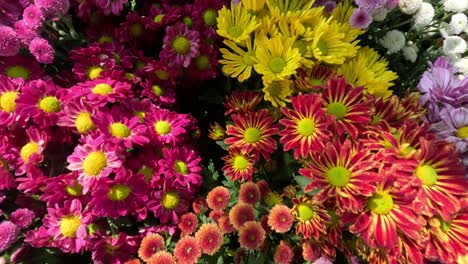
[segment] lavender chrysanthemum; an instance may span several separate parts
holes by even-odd
[[[30,51],[40,63],[49,64],[53,62],[54,56],[54,51],[53,47],[49,44],[47,40],[40,38],[36,38],[31,41],[31,42],[29,46]]]
[[[359,28],[363,29],[368,27],[372,22],[372,16],[367,12],[362,9],[358,8],[359,9],[355,9],[350,17],[350,21],[349,22],[352,28]]]
[[[443,139],[447,141],[454,142],[458,150],[462,153],[468,151],[468,108],[466,107],[455,108],[447,104],[440,112],[441,121],[432,125],[431,128],[436,131],[439,136]]]
[[[385,0],[355,0],[356,4],[358,5],[360,9],[367,11],[369,13],[371,13],[379,9],[384,7],[387,3],[387,1]]]
[[[4,221],[0,223],[0,253],[9,248],[16,240],[19,234],[20,230],[18,226],[17,226],[13,223],[9,221]]]
[[[20,46],[20,42],[18,37],[14,29],[10,27],[1,25],[0,28],[0,56],[11,56],[15,55],[19,52]]]

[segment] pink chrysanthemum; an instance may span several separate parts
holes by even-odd
[[[166,28],[166,34],[163,40],[163,49],[160,53],[160,58],[164,61],[171,65],[178,67],[188,67],[192,59],[199,55],[199,48],[200,36],[198,31],[188,29],[186,25],[182,23],[177,24]]]
[[[40,196],[40,200],[46,203],[48,207],[52,207],[56,204],[69,200],[77,199],[81,201],[82,204],[87,204],[89,200],[89,196],[83,195],[83,186],[77,181],[78,173],[69,173],[49,178],[45,182],[44,187],[42,191],[44,193]]]
[[[163,150],[163,158],[158,163],[161,167],[161,172],[167,180],[171,180],[176,186],[180,186],[185,188],[190,191],[197,187],[201,185],[202,178],[201,173],[202,169],[200,165],[201,159],[194,150],[186,147],[179,148],[171,148],[173,149],[165,148]]]
[[[76,171],[79,173],[78,180],[84,187],[83,192],[86,194],[90,189],[94,188],[98,180],[103,177],[106,177],[117,168],[121,167],[122,163],[115,151],[107,145],[104,144],[104,137],[101,136],[94,139],[90,137],[88,137],[86,142],[82,145],[78,145],[70,156],[66,157],[69,164],[67,168],[72,171]]]
[[[224,215],[224,211],[214,210],[209,213],[208,217],[216,222],[218,221],[220,217]]]
[[[223,234],[217,225],[212,223],[206,223],[201,226],[195,235],[197,241],[200,245],[202,252],[206,254],[211,256],[218,252],[224,241]]]
[[[90,220],[90,216],[86,214],[83,214],[82,205],[79,200],[70,201],[66,201],[62,207],[57,206],[47,208],[47,214],[43,220],[44,225],[47,229],[48,234],[53,237],[55,246],[59,248],[64,252],[71,253],[77,253],[82,251],[86,247],[88,236],[86,227]]]
[[[92,118],[93,122],[105,137],[109,141],[117,145],[121,144],[127,148],[132,148],[134,144],[139,145],[143,145],[149,142],[149,139],[145,136],[146,126],[140,123],[139,122],[139,118],[136,116],[129,115],[122,111],[123,110],[114,106],[110,111],[102,110],[96,116]]]
[[[146,66],[143,67],[143,69],[147,75],[152,76],[156,75],[155,76],[156,80],[160,82],[167,82],[172,85],[176,84],[181,74],[181,72],[175,67],[169,65],[165,62],[153,59],[146,63]]]
[[[166,251],[159,251],[150,258],[147,262],[147,264],[177,264],[172,254]]]
[[[29,50],[33,56],[37,59],[38,62],[46,64],[50,64],[53,62],[54,58],[54,50],[53,48],[46,39],[40,38],[35,38],[30,42],[29,46]]]
[[[174,6],[165,5],[164,8],[159,8],[155,5],[151,5],[147,16],[143,18],[145,24],[145,28],[149,29],[153,31],[158,31],[163,28],[165,28],[180,19],[180,10],[183,6],[176,7]]]
[[[23,10],[23,21],[30,27],[35,29],[41,27],[42,23],[44,19],[44,16],[42,12],[38,7],[34,5],[29,6]]]
[[[159,109],[155,109],[146,115],[145,122],[148,127],[148,131],[162,144],[169,144],[170,146],[174,146],[183,139],[186,132],[186,128],[190,121],[185,114],[179,114],[175,112],[170,111],[166,109],[161,109],[157,108]]]
[[[16,102],[17,106],[17,110],[19,114],[27,116],[40,126],[51,126],[56,124],[58,119],[58,115],[62,108],[63,101],[68,91],[57,86],[51,81],[36,80],[28,83],[23,87],[21,95],[18,98]]]
[[[171,186],[167,184],[162,190],[157,190],[152,193],[151,198],[147,204],[147,208],[154,213],[155,217],[158,218],[161,223],[167,223],[171,222],[175,224],[179,223],[179,218],[181,214],[186,213],[189,207],[189,201],[192,195],[184,189],[178,189]]]
[[[16,101],[21,92],[24,82],[20,79],[14,82],[9,78],[0,75],[0,125],[4,126],[8,126],[13,123],[20,124],[24,122],[23,118],[15,112],[17,107]]]
[[[182,236],[187,235],[189,235],[196,231],[196,230],[198,226],[198,221],[197,216],[193,213],[189,212],[191,213],[185,213],[185,214],[181,216],[178,226],[181,230],[182,234]]]
[[[255,211],[254,207],[250,204],[244,203],[239,203],[234,206],[231,209],[229,213],[229,219],[235,229],[239,230],[244,224],[246,222],[255,220]]]
[[[92,260],[96,263],[122,263],[130,258],[138,249],[138,245],[137,240],[140,237],[130,236],[125,233],[125,232],[121,232],[113,235],[105,236],[97,236],[93,242],[92,249]]]
[[[20,46],[20,42],[16,33],[14,29],[8,26],[1,25],[0,28],[0,56],[11,56],[15,55],[19,52]]]
[[[96,79],[82,83],[78,83],[77,85],[72,88],[71,97],[86,97],[85,101],[91,105],[100,107],[104,106],[108,103],[114,103],[120,100],[127,100],[132,96],[131,89],[131,85],[125,82],[121,82],[110,78],[105,78],[101,79]]]
[[[354,28],[363,29],[367,28],[372,22],[373,20],[371,15],[367,12],[360,8],[356,8],[358,9],[354,9],[353,13],[351,15],[349,20],[349,24]]]
[[[127,100],[122,102],[122,105],[123,109],[133,115],[138,117],[140,123],[144,123],[144,119],[147,114],[155,109],[157,107],[148,99],[144,99],[140,101],[139,99],[133,98],[129,100]]]
[[[239,240],[240,246],[246,248],[246,249],[255,250],[259,249],[263,244],[264,242],[266,233],[263,228],[260,222],[252,221],[247,221],[239,230]]]
[[[22,175],[27,172],[27,168],[32,164],[40,163],[44,159],[42,154],[46,147],[48,140],[49,142],[49,137],[46,132],[40,131],[34,127],[29,127],[26,131],[29,140],[20,148],[19,154],[20,158],[18,166],[15,171],[15,175]]]
[[[38,29],[32,28],[28,25],[26,23],[24,20],[19,20],[14,23],[14,27],[18,37],[22,44],[29,46],[32,40],[38,37],[39,37],[39,27]]]
[[[141,83],[141,85],[143,88],[141,95],[145,96],[154,101],[157,105],[170,106],[176,102],[176,93],[174,85],[169,82],[171,81],[158,81],[156,77],[150,77]]]
[[[70,3],[69,0],[34,0],[34,4],[38,7],[46,14],[49,16],[67,13],[70,7]]]
[[[115,173],[115,178],[112,180],[108,178],[101,180],[95,190],[92,191],[92,198],[89,204],[92,214],[97,216],[117,218],[121,216],[125,216],[131,213],[141,211],[143,208],[148,198],[146,194],[148,188],[140,174],[134,175],[132,172],[121,167]]]
[[[17,239],[20,232],[20,228],[16,225],[13,223],[9,221],[2,221],[0,224],[0,253],[4,251],[10,247]]]
[[[115,15],[119,15],[122,10],[123,10],[124,4],[128,3],[128,0],[96,0],[95,2],[97,7],[102,10],[105,15],[109,15],[111,14]]]
[[[68,100],[65,104],[62,112],[58,120],[57,125],[63,127],[71,127],[74,132],[81,134],[86,134],[96,129],[96,127],[91,117],[95,115],[96,109],[85,103],[82,98],[75,98],[77,99]]]
[[[293,224],[294,218],[292,214],[290,207],[289,209],[286,205],[280,204],[276,204],[270,211],[267,222],[269,227],[273,230],[279,233],[284,233],[288,232],[291,228]]]
[[[248,203],[254,205],[260,200],[260,191],[256,183],[250,182],[246,182],[242,184],[241,185],[239,191],[239,202],[244,203]]]
[[[223,210],[228,206],[230,197],[229,195],[229,191],[226,187],[222,186],[217,186],[208,193],[206,199],[209,208],[213,210]]]
[[[20,228],[23,229],[28,227],[33,221],[35,217],[35,216],[34,212],[26,208],[20,208],[11,213],[10,218],[10,220]]]
[[[177,260],[179,264],[195,264],[201,256],[202,254],[202,246],[198,240],[195,237],[191,236],[186,236],[182,238],[176,243],[174,250],[174,255]]]
[[[282,240],[278,246],[277,247],[274,256],[274,262],[280,264],[290,264],[292,261],[294,257],[294,253],[292,247],[286,242]]]
[[[165,246],[165,241],[163,237],[159,234],[154,233],[150,233],[145,236],[142,240],[140,244],[140,246],[138,250],[138,255],[143,261],[147,261],[155,254],[159,251],[164,250]]]

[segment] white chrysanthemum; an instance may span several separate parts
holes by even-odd
[[[423,1],[421,0],[400,0],[399,3],[399,7],[402,13],[410,15],[413,14],[418,11]]]
[[[465,52],[467,48],[467,44],[465,40],[462,38],[458,36],[449,36],[444,40],[443,45],[443,50],[445,54],[461,54]]]
[[[432,23],[434,17],[435,11],[432,5],[428,3],[424,2],[423,2],[420,7],[418,11],[416,13],[414,17],[415,19],[414,24],[414,28],[419,29],[424,27]]]
[[[461,33],[461,32],[465,30],[468,24],[468,19],[466,15],[462,13],[458,13],[453,15],[452,15],[450,23],[450,32],[455,35],[457,35]]]
[[[444,39],[450,36],[451,35],[450,32],[450,24],[449,24],[445,22],[441,22],[439,26],[439,31],[441,35]]]
[[[444,0],[443,5],[445,10],[449,12],[463,12],[467,10],[468,8],[468,0]]]
[[[380,40],[381,45],[387,49],[389,54],[395,53],[399,51],[404,47],[406,40],[405,35],[400,31],[396,30],[392,30],[387,32],[385,36]]]
[[[458,72],[464,77],[468,76],[468,57],[463,57],[465,58],[460,58],[453,61],[453,65],[458,68]]]
[[[418,56],[418,52],[419,50],[416,45],[412,44],[414,45],[405,46],[402,50],[404,58],[409,61],[413,63],[415,62]]]
[[[388,10],[384,8],[379,8],[372,13],[372,17],[374,21],[384,21],[388,13]]]

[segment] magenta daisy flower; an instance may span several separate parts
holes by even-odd
[[[164,82],[166,81],[173,85],[175,85],[181,73],[177,68],[169,65],[165,62],[156,60],[152,60],[147,62],[145,66],[143,68],[146,73],[147,74],[151,76],[155,74],[157,81]]]
[[[86,134],[96,129],[95,125],[91,118],[96,113],[96,109],[89,105],[85,103],[82,98],[76,98],[67,101],[63,108],[62,114],[60,116],[58,120],[57,125],[63,127],[71,127],[74,132],[80,134]]]
[[[70,173],[66,174],[63,174],[52,178],[48,178],[45,182],[44,186],[43,193],[40,197],[40,200],[46,203],[48,207],[53,207],[53,205],[64,202],[65,201],[77,199],[83,204],[87,204],[89,200],[89,196],[83,195],[83,186],[79,183],[77,178],[78,174],[76,173]]]
[[[29,141],[20,148],[19,152],[20,160],[18,160],[17,169],[16,167],[15,174],[17,175],[21,175],[27,172],[27,168],[32,164],[36,164],[42,162],[43,156],[42,154],[46,147],[49,138],[48,134],[44,131],[40,131],[34,127],[29,127],[26,131]]]
[[[136,253],[138,249],[138,244],[137,238],[139,237],[129,236],[124,232],[119,232],[118,234],[106,236],[101,236],[96,239],[92,244],[92,260],[96,263],[123,263],[129,259],[130,259],[131,255]]]
[[[21,92],[21,90],[24,84],[24,80],[18,79],[14,83],[10,78],[0,75],[0,126],[8,126],[14,123],[21,125],[25,121],[25,117],[17,114],[16,110],[17,106],[16,101]]]
[[[148,99],[144,99],[140,101],[139,99],[133,98],[132,99],[123,101],[121,102],[122,104],[123,109],[134,116],[138,117],[140,123],[144,123],[144,119],[146,115],[150,112],[155,110],[156,106]]]
[[[92,198],[89,204],[92,214],[97,216],[117,218],[121,216],[125,216],[131,213],[142,210],[148,197],[146,195],[148,187],[141,175],[131,173],[131,171],[121,168],[116,171],[114,180],[107,178],[99,182],[98,186],[92,193]]]
[[[199,48],[200,36],[198,31],[188,29],[186,25],[182,23],[179,23],[173,26],[167,27],[165,36],[163,40],[163,49],[160,53],[160,58],[164,61],[171,65],[178,67],[188,67],[191,62],[191,60],[199,55]]]
[[[47,233],[54,239],[54,245],[64,252],[69,253],[75,253],[82,252],[86,246],[88,237],[88,233],[86,227],[90,220],[90,216],[86,214],[83,214],[83,210],[81,202],[76,199],[72,201],[66,201],[62,207],[57,206],[53,207],[49,207],[43,221],[44,225],[47,229]]]
[[[146,128],[144,124],[139,123],[139,118],[125,113],[121,108],[114,106],[111,111],[107,110],[103,110],[98,113],[95,118],[92,118],[93,122],[101,132],[101,133],[105,135],[106,140],[110,141],[115,144],[122,144],[128,148],[132,148],[133,144],[139,145],[143,145],[149,142],[148,138],[145,136]]]
[[[181,215],[187,212],[189,205],[190,199],[192,199],[192,194],[185,189],[180,189],[166,181],[162,189],[153,192],[147,204],[147,208],[154,213],[154,216],[159,219],[160,223],[172,223],[177,224]]]
[[[141,83],[143,89],[141,94],[146,97],[152,100],[159,105],[161,104],[165,106],[170,106],[175,103],[176,99],[176,95],[175,86],[169,81],[163,81],[157,80],[158,78],[154,75],[150,75],[145,81]]]
[[[201,159],[199,155],[193,150],[184,146],[179,148],[163,148],[163,157],[158,163],[161,167],[161,172],[167,180],[171,180],[175,185],[187,188],[190,192],[194,188],[196,188],[201,185],[202,178],[201,171],[202,170],[200,165]]]
[[[41,126],[51,126],[56,124],[58,119],[58,114],[62,109],[63,101],[68,91],[57,86],[51,81],[36,80],[28,83],[23,87],[21,95],[20,94],[16,101],[17,107],[17,112],[30,118],[36,123]]]
[[[121,11],[122,11],[125,4],[128,3],[128,0],[96,0],[95,3],[98,8],[106,15],[110,15],[111,14],[115,15],[119,15]]]
[[[110,78],[103,78],[76,84],[72,89],[71,97],[85,97],[85,101],[91,105],[100,107],[104,106],[108,103],[114,103],[120,100],[127,100],[132,97],[131,89],[131,85],[129,83],[117,81]]]
[[[44,75],[44,71],[36,60],[33,56],[15,55],[17,56],[3,57],[1,61],[5,64],[0,64],[0,73],[4,75],[13,79],[20,78],[24,80],[32,80],[40,78]]]
[[[179,114],[175,112],[170,111],[166,109],[155,109],[152,111],[145,117],[145,122],[148,126],[148,130],[160,143],[164,144],[168,144],[171,146],[175,146],[183,137],[186,132],[186,128],[190,121],[185,114]]]
[[[11,189],[16,187],[16,184],[15,179],[9,170],[9,167],[6,161],[0,155],[0,191],[5,190]]]
[[[200,47],[200,51],[199,55],[194,58],[189,66],[187,70],[189,76],[195,79],[200,80],[205,80],[215,78],[217,73],[217,67],[219,63],[217,59],[217,53],[213,46],[201,43]]]
[[[104,144],[104,136],[100,136],[96,138],[87,137],[84,144],[76,146],[73,153],[67,157],[67,162],[70,164],[66,167],[72,171],[76,171],[79,173],[78,180],[84,188],[82,193],[87,193],[90,189],[94,188],[100,178],[106,177],[117,168],[121,167],[122,163],[117,152],[106,144]]]
[[[143,20],[145,24],[145,27],[151,30],[158,31],[161,29],[165,28],[170,25],[179,20],[181,15],[180,12],[181,7],[166,6],[165,4],[163,8],[160,8],[154,5],[151,5],[150,9],[147,16],[143,17]]]

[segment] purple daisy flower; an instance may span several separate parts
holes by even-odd
[[[22,175],[29,171],[28,168],[33,164],[37,164],[43,161],[43,153],[49,140],[48,134],[44,130],[40,130],[34,127],[29,127],[26,131],[27,136],[28,140],[19,150],[19,157],[15,171],[15,175]]]
[[[442,138],[447,141],[454,142],[457,148],[462,154],[468,151],[468,107],[463,107],[455,108],[450,105],[446,105],[440,112],[441,121],[437,123],[431,125],[431,128],[436,131],[438,135]]]
[[[26,242],[32,246],[35,247],[56,247],[56,245],[54,241],[51,236],[47,233],[47,229],[43,226],[41,226],[36,230],[30,230],[26,232],[24,242]]]
[[[138,251],[139,241],[133,236],[129,236],[124,232],[120,232],[118,235],[100,236],[93,240],[91,244],[92,254],[92,259],[94,263],[123,263],[129,259],[131,255]]]
[[[138,117],[140,123],[144,123],[145,116],[151,111],[155,111],[156,107],[149,99],[144,99],[140,101],[139,99],[133,98],[129,100],[127,100],[122,102],[122,105],[123,109],[131,115]]]
[[[0,253],[4,251],[10,247],[17,239],[20,232],[20,228],[13,223],[9,221],[2,221],[0,224]]]
[[[200,44],[200,54],[192,60],[192,62],[188,68],[187,71],[190,77],[199,80],[205,80],[215,78],[217,73],[217,67],[219,63],[217,57],[217,53],[213,46],[205,44]]]
[[[387,3],[387,0],[355,0],[356,4],[358,5],[360,9],[367,11],[369,13],[371,13],[379,9],[384,7]]]
[[[20,47],[20,42],[17,34],[14,29],[8,26],[0,25],[0,56],[12,56],[18,54]]]
[[[6,57],[2,58],[3,64],[0,64],[0,73],[13,79],[21,78],[24,80],[34,80],[40,78],[44,75],[44,70],[37,61],[31,56],[15,55],[17,56]]]
[[[163,184],[163,188],[161,190],[157,190],[152,193],[147,205],[148,210],[152,211],[157,219],[158,218],[161,223],[172,223],[177,224],[179,221],[179,217],[189,209],[190,202],[193,198],[193,194],[188,191],[184,189],[179,188],[169,183],[171,181],[167,181]]]
[[[131,87],[130,83],[117,81],[110,78],[104,78],[102,79],[97,79],[78,84],[72,88],[72,92],[69,94],[74,98],[81,97],[85,96],[85,102],[91,105],[97,107],[102,107],[108,103],[114,103],[120,100],[128,100],[132,95],[131,91]]]
[[[52,207],[56,204],[62,203],[66,201],[70,201],[74,199],[78,199],[83,204],[87,204],[89,200],[89,196],[83,195],[83,186],[79,183],[77,178],[79,174],[75,173],[69,173],[67,174],[63,174],[52,178],[48,178],[45,182],[43,193],[40,197],[40,200],[46,202],[48,207]]]
[[[373,20],[371,15],[367,12],[362,9],[358,8],[354,10],[350,17],[350,21],[349,22],[352,28],[358,28],[362,29],[366,28],[371,24]]]
[[[186,25],[182,23],[179,23],[173,26],[167,27],[165,36],[163,40],[163,48],[160,54],[160,58],[167,63],[172,66],[179,67],[188,67],[192,59],[199,55],[199,50],[200,36],[198,31],[188,29]]]
[[[180,11],[180,7],[170,6],[164,5],[164,8],[159,8],[153,4],[150,8],[148,15],[143,18],[143,20],[145,27],[151,30],[158,31],[164,28],[180,19],[181,16]]]
[[[26,208],[20,208],[11,213],[10,218],[10,220],[20,228],[23,229],[28,227],[33,221],[35,217],[35,216],[34,212]]]
[[[168,144],[171,146],[175,146],[178,142],[182,141],[185,133],[187,132],[186,127],[190,121],[185,114],[179,114],[175,112],[170,111],[166,109],[162,109],[158,108],[148,114],[145,118],[145,123],[147,124],[149,133],[155,138],[156,138],[158,143],[163,144]]]

